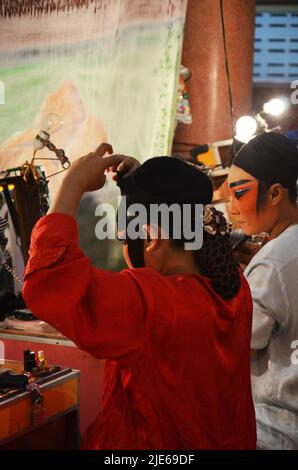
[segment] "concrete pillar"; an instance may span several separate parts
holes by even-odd
[[[232,138],[229,106],[229,102],[225,64],[219,0],[188,0],[187,14],[183,48],[182,64],[190,69],[192,76],[187,83],[193,122],[189,125],[179,123],[176,129],[173,152],[183,149],[187,150],[191,146]],[[224,0],[223,4],[227,49],[231,81],[235,120],[243,114],[249,114],[251,110],[252,90],[252,76],[254,41],[255,0]]]

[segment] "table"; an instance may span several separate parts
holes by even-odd
[[[30,326],[31,322],[26,322],[29,324],[26,331],[17,331],[10,329],[0,329],[0,349],[2,344],[4,348],[3,357],[18,361],[22,360],[24,350],[29,349],[33,351],[43,350],[48,364],[62,366],[80,371],[80,432],[83,436],[87,429],[94,421],[99,412],[103,393],[104,373],[105,360],[94,358],[88,353],[78,348],[70,339],[60,335],[36,333],[30,332]]]
[[[32,410],[30,393],[27,389],[14,394],[0,395],[0,450],[7,449],[45,450],[54,449],[78,449],[80,444],[79,419],[79,381],[80,375],[79,371],[61,367],[61,370],[46,377],[34,379],[34,382],[38,384],[44,400],[45,419],[41,425],[35,427],[32,422]],[[15,361],[6,361],[0,367],[12,369],[19,373],[22,368],[22,363]]]

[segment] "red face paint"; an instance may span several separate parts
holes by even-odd
[[[236,207],[240,213],[250,211],[256,211],[258,190],[258,182],[253,180],[249,181],[250,180],[241,180],[230,184],[230,191]]]
[[[258,218],[257,209],[258,184],[257,180],[249,179],[243,179],[230,183],[229,187],[232,200],[231,207],[231,213],[235,216],[240,228],[247,234],[253,234]]]

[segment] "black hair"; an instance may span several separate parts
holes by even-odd
[[[199,203],[205,207],[211,204],[213,193],[212,183],[208,176],[196,168],[176,158],[170,157],[155,157],[145,161],[133,174],[126,178],[119,176],[118,185],[121,190],[121,194],[127,197],[127,208],[130,203],[137,202],[144,205],[149,215],[151,204],[178,205],[183,212],[183,205],[187,204],[191,210],[190,218],[192,234],[197,229],[196,208]],[[226,220],[222,221],[220,212],[215,210],[214,218],[218,234],[212,235],[207,232],[203,231],[203,246],[198,250],[193,250],[194,261],[200,272],[211,280],[214,290],[224,299],[229,300],[237,294],[241,286],[241,279],[237,264],[233,257],[232,250],[230,245],[228,232],[224,231],[225,235],[220,235],[221,224],[226,225]],[[128,251],[133,267],[144,267],[143,239],[131,240],[127,239]],[[170,210],[169,219],[168,236],[174,247],[183,249],[186,242],[191,244],[192,240],[186,240],[183,236],[176,240],[174,236],[174,214]],[[160,219],[152,221],[147,219],[147,223],[160,224]],[[180,234],[184,234],[181,225]]]
[[[219,234],[213,235],[203,230],[203,243],[201,248],[192,252],[195,264],[201,274],[211,280],[214,291],[225,300],[229,300],[236,296],[241,286],[241,282],[238,265],[233,255],[229,234],[223,235]],[[128,246],[129,255],[133,266],[136,268],[144,267],[144,240],[141,239],[131,240],[127,237],[124,241]],[[184,249],[184,244],[193,240],[186,240],[183,236],[178,239],[173,237],[173,219],[170,213],[169,222],[169,231],[168,235],[173,247],[179,249]],[[158,225],[161,226],[160,213],[158,216]],[[192,226],[192,232],[196,229]]]
[[[258,180],[258,185],[257,206],[257,213],[261,209],[265,202],[266,196],[267,193],[269,189],[274,183],[270,183],[262,181],[263,180]],[[296,205],[298,196],[297,193],[297,186],[293,186],[295,187],[288,188],[288,197],[290,202],[294,205]]]
[[[192,251],[195,264],[201,274],[209,278],[215,291],[225,300],[229,300],[236,296],[239,291],[241,286],[241,282],[238,265],[233,255],[229,237],[229,235],[219,235],[221,234],[212,235],[204,231],[203,236],[203,244],[201,249]],[[185,241],[176,239],[171,241],[174,247],[182,249]]]

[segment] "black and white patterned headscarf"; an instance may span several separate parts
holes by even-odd
[[[0,218],[0,245],[6,245],[7,241],[7,238],[5,236],[5,230],[7,226],[7,220],[1,217]]]

